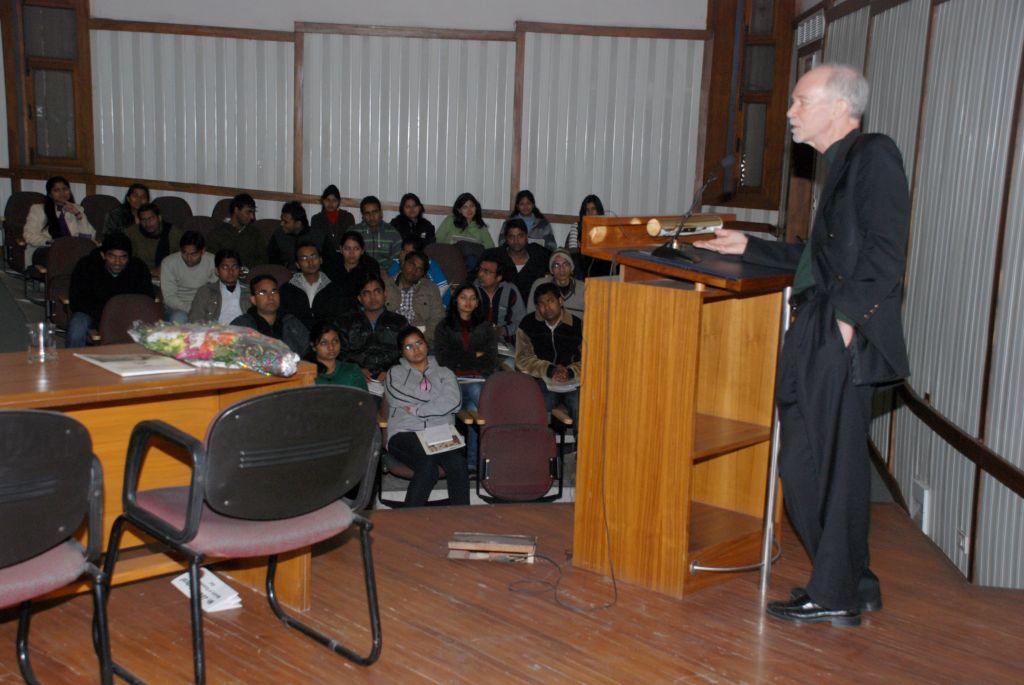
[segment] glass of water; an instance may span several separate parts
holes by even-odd
[[[57,338],[55,325],[43,322],[27,324],[28,342],[27,358],[29,363],[45,363],[57,360]]]

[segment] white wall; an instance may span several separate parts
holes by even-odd
[[[635,0],[631,2],[602,2],[598,0],[457,0],[377,0],[371,3],[354,0],[261,0],[257,2],[243,0],[91,0],[91,16],[113,19],[226,26],[281,30],[292,30],[294,21],[494,30],[512,30],[516,20],[620,26],[639,26],[704,29],[706,25],[707,0]]]

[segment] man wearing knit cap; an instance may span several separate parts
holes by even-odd
[[[570,252],[562,247],[552,253],[548,261],[548,267],[549,273],[535,282],[527,299],[527,313],[535,312],[534,295],[537,288],[544,283],[555,283],[562,297],[564,308],[571,314],[582,320],[584,313],[584,282],[573,277],[574,264]]]

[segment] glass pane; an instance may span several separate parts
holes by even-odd
[[[65,59],[75,59],[77,55],[76,15],[73,9],[56,8],[27,5],[24,9],[24,35],[26,55],[30,57],[43,57]]]
[[[744,89],[750,91],[756,91],[760,92],[772,90],[774,62],[774,47],[766,45],[746,45],[744,56],[745,61],[744,72]]]
[[[740,162],[740,186],[751,187],[760,187],[763,182],[763,166],[767,105],[762,103],[749,103],[744,106],[744,134],[742,144],[742,154]]]
[[[765,35],[773,33],[773,18],[774,0],[753,0],[752,14],[750,22],[750,34]]]
[[[34,97],[33,109],[36,131],[36,155],[48,157],[71,158],[76,157],[75,144],[74,115],[74,95],[72,73],[68,71],[46,70],[38,69],[33,71]]]

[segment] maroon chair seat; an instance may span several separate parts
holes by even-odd
[[[265,521],[223,516],[204,503],[196,536],[186,544],[190,549],[209,557],[244,558],[275,555],[315,544],[341,533],[352,524],[354,517],[353,510],[339,499],[311,512],[293,518]],[[189,493],[189,487],[173,487],[138,492],[137,505],[180,530],[185,527]]]
[[[29,211],[33,205],[43,203],[46,195],[33,191],[18,191],[11,193],[4,207],[3,222],[5,253],[5,258],[9,267],[18,272],[24,271],[27,265],[25,264],[24,227]]]
[[[267,556],[266,595],[271,608],[281,621],[357,664],[370,665],[379,657],[381,646],[380,620],[369,535],[372,523],[353,511],[364,508],[372,498],[381,440],[376,423],[377,403],[369,392],[342,386],[309,386],[264,394],[237,402],[218,414],[210,424],[204,443],[162,421],[141,421],[132,432],[126,459],[122,514],[112,525],[103,573],[113,576],[125,524],[131,524],[188,560],[195,682],[204,683],[205,665],[199,580],[201,566],[210,560]],[[278,554],[300,549],[338,535],[354,524],[358,527],[372,639],[371,651],[364,657],[286,613],[279,604],[274,587]],[[192,477],[190,486],[137,491],[144,459],[154,439],[171,442],[191,457]],[[114,671],[130,682],[138,678],[115,664]],[[358,483],[358,495],[352,500],[345,499]]]
[[[217,223],[211,216],[194,215],[185,221],[182,227],[183,231],[195,231],[201,234],[206,240],[209,236],[216,227]]]
[[[192,208],[186,200],[180,197],[174,196],[162,196],[154,199],[153,202],[160,210],[160,215],[162,220],[170,223],[175,226],[180,227],[193,215]]]
[[[268,275],[275,279],[279,287],[289,282],[293,275],[293,272],[283,265],[275,264],[261,264],[251,268],[248,278],[248,282],[252,283],[257,276]]]
[[[104,307],[98,327],[100,343],[105,345],[126,343],[133,342],[128,332],[134,322],[139,321],[146,323],[158,323],[163,317],[163,307],[149,296],[140,294],[121,294],[111,298]]]
[[[232,198],[222,198],[216,202],[212,211],[211,215],[215,223],[219,225],[221,223],[229,219],[231,214],[230,209]]]
[[[103,231],[108,214],[112,211],[121,206],[122,202],[113,196],[104,194],[93,194],[83,198],[81,204],[83,210],[90,224],[98,234]]]
[[[437,263],[447,278],[453,289],[458,285],[465,282],[468,277],[465,259],[461,250],[454,245],[439,243],[432,243],[423,249],[429,258]]]
[[[43,595],[69,584],[79,578],[86,572],[88,564],[84,550],[76,540],[67,540],[48,551],[18,564],[0,569],[0,608],[6,608]]]
[[[97,247],[90,238],[80,236],[57,238],[51,245],[48,257],[47,271],[45,277],[47,318],[59,326],[66,326],[71,313],[65,304],[69,299],[70,276],[79,260],[88,255]]]

